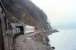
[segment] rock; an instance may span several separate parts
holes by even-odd
[[[3,39],[4,37],[4,46],[5,50],[54,50],[54,47],[51,47],[51,45],[49,45],[49,42],[48,35],[58,31],[54,30],[53,30],[49,23],[47,21],[47,17],[45,13],[39,8],[35,5],[29,0],[0,0],[2,1],[2,5],[5,9],[6,11],[2,13],[0,11],[0,15],[2,15],[3,15],[4,18],[6,18],[6,22],[5,20],[2,20],[0,24],[2,26],[1,24],[4,23],[3,25],[5,26],[1,28],[5,28],[3,32],[4,32]],[[35,29],[34,30],[36,31],[32,32],[29,32],[29,34],[23,33],[26,31],[24,27],[24,26],[28,25],[29,25],[34,27]],[[15,28],[14,30],[16,30],[17,27],[17,31],[18,30],[20,31],[18,32],[19,31],[13,33],[12,31],[13,31],[13,25],[12,27],[11,23],[15,24],[14,28]],[[17,35],[17,36],[15,39],[14,36],[15,36]],[[6,34],[6,33],[9,35],[8,37]],[[1,16],[0,16],[0,20],[1,20]],[[5,15],[2,14],[5,13]],[[38,31],[40,32],[35,32]],[[10,33],[9,31],[10,29]]]

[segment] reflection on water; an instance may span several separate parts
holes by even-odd
[[[53,44],[51,45],[56,47],[56,49],[54,50],[76,50],[76,29],[71,29],[67,30],[59,30],[60,32],[55,33],[49,36],[50,40],[50,44]]]

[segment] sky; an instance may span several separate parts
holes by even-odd
[[[55,33],[54,34],[49,36],[50,40],[51,40],[50,43],[57,48],[54,50],[76,50],[76,38],[75,40],[76,36],[76,33],[75,35],[76,31],[75,32],[76,28],[76,0],[31,0],[31,1],[43,10],[46,14],[48,18],[48,22],[52,25],[52,27],[59,30],[59,32]]]

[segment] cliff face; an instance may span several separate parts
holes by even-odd
[[[0,17],[1,23],[0,25],[3,27],[1,27],[3,31],[4,44],[5,50],[52,50],[55,48],[53,48],[49,45],[49,41],[48,36],[49,34],[53,34],[51,33],[56,31],[55,30],[53,31],[51,26],[50,25],[47,21],[47,17],[41,9],[40,9],[31,2],[32,1],[26,0],[2,0],[2,5],[5,9],[6,11],[2,13],[1,11],[0,13],[2,17]],[[24,32],[28,29],[25,29],[26,25],[30,25],[30,26],[34,27],[34,31],[27,33]],[[5,16],[4,14],[5,12]],[[2,32],[1,33],[2,35]]]
[[[47,17],[43,11],[36,6],[31,2],[28,0],[7,0],[7,2],[3,2],[6,8],[9,13],[19,20],[29,25],[36,26],[37,28],[46,29],[47,32],[52,31],[50,29],[51,27],[47,21]],[[1,0],[4,1],[6,0]],[[6,6],[7,6],[8,7],[6,7]],[[26,19],[26,20],[25,21],[25,19]]]

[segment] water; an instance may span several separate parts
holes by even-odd
[[[50,43],[53,47],[54,45],[56,49],[54,50],[76,50],[76,29],[66,29],[62,30],[58,30],[60,31],[57,33],[55,33],[49,36],[50,42]]]

